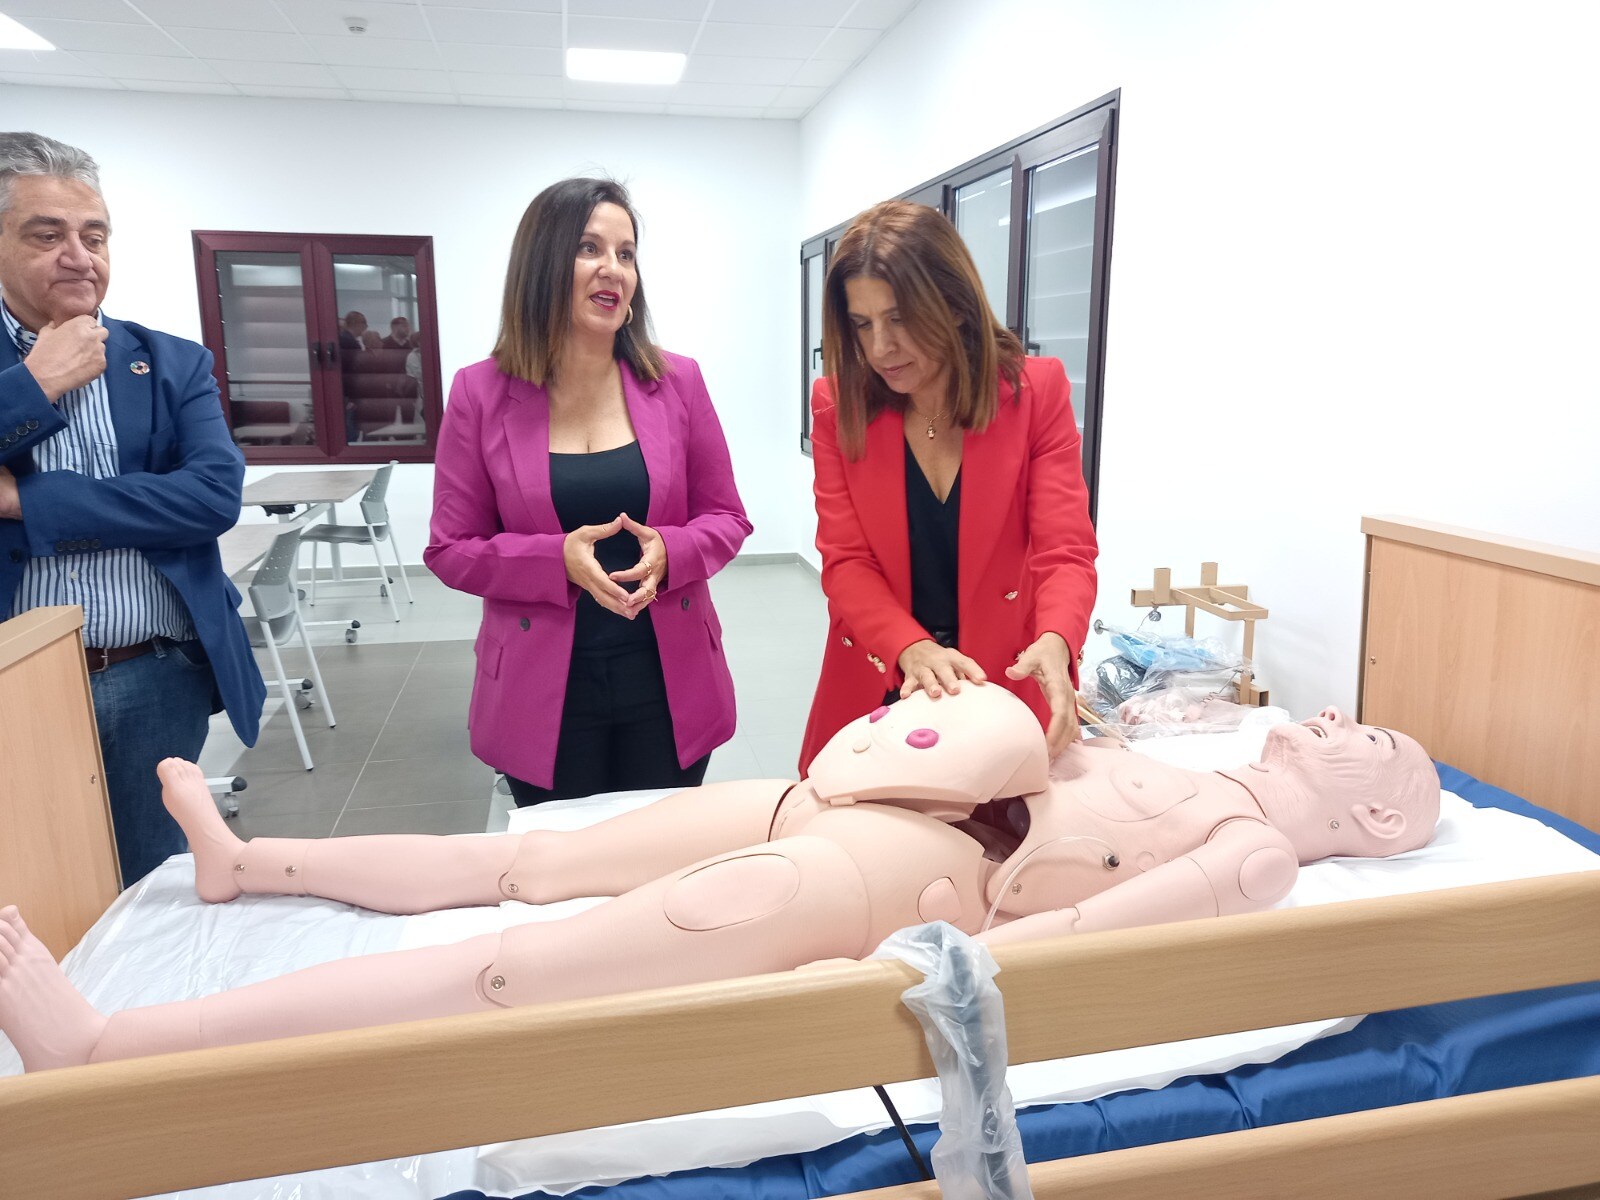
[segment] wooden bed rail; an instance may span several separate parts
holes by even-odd
[[[441,1150],[932,1075],[920,1029],[898,999],[916,973],[901,963],[871,962],[485,1014],[111,1063],[0,1080],[0,1178],[8,1195],[51,1195],[69,1180],[77,1197],[123,1197]],[[1600,928],[1600,871],[1051,940],[998,948],[1013,1063],[1483,995],[1600,979],[1600,939],[1580,933]]]

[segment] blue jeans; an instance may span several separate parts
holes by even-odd
[[[197,760],[206,738],[215,685],[212,669],[199,642],[158,639],[155,650],[89,675],[124,888],[132,885],[171,855],[188,851],[185,835],[163,806],[155,767],[166,756]]]

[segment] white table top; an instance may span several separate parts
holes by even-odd
[[[274,473],[243,488],[242,501],[243,506],[262,505],[337,503],[347,500],[365,488],[374,478],[376,469],[367,468]]]
[[[276,538],[285,533],[305,527],[306,521],[266,522],[237,525],[221,535],[218,540],[224,571],[230,578],[243,573],[266,556]]]

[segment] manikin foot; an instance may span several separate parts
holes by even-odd
[[[228,827],[218,811],[202,771],[196,764],[177,758],[167,758],[158,765],[157,774],[163,786],[163,801],[170,814],[184,831],[195,859],[196,890],[200,898],[209,902],[223,902],[237,897],[241,890],[235,878],[234,868],[244,844]]]
[[[15,905],[0,909],[0,1030],[13,1042],[28,1072],[87,1063],[107,1020],[95,1011],[67,979],[45,946],[28,930]]]

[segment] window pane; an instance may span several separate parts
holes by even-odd
[[[817,254],[806,260],[807,320],[807,403],[815,382],[822,377],[824,372],[822,351],[824,288],[825,276],[823,255]]]
[[[431,369],[419,323],[417,268],[413,255],[333,255],[336,306],[340,315],[341,397],[347,443],[420,444],[428,441],[423,387],[424,371]]]
[[[994,173],[955,190],[955,224],[974,257],[990,307],[998,320],[1004,323],[1007,316],[1007,289],[1010,248],[1011,200],[1011,167]]]
[[[304,293],[299,253],[219,251],[215,258],[223,325],[222,336],[227,375],[227,401],[234,439],[240,446],[313,445],[317,443]]]
[[[1092,282],[1098,146],[1092,146],[1031,170],[1025,327],[1030,353],[1059,358],[1067,369],[1081,430],[1085,407],[1083,401],[1089,339],[1090,291]]]

